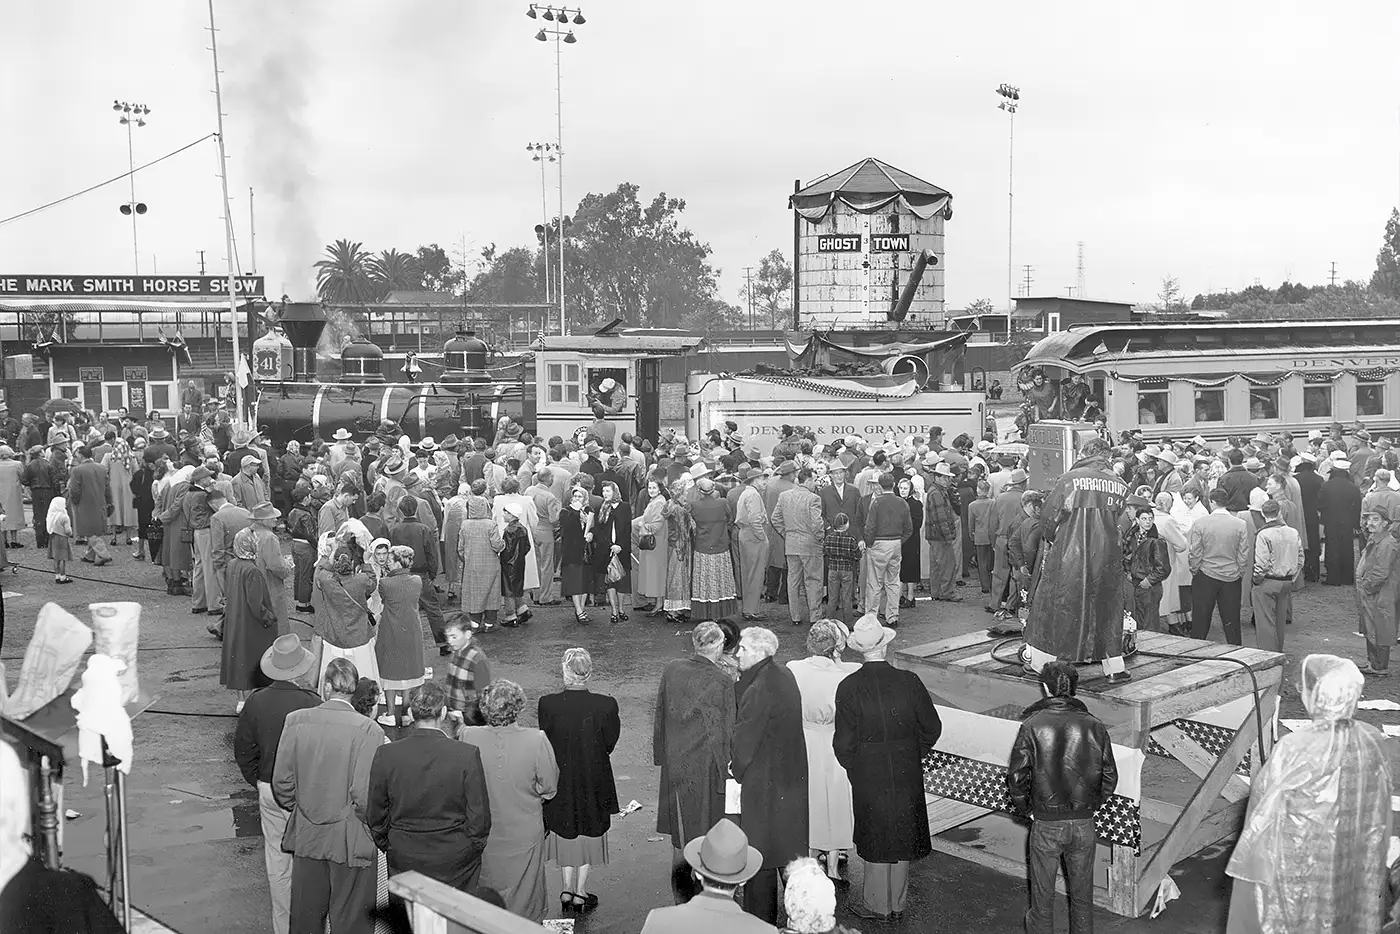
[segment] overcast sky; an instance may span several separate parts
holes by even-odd
[[[947,228],[947,299],[953,309],[984,296],[1003,306],[1007,288],[1007,115],[996,108],[999,82],[1022,89],[1015,127],[1015,267],[1033,265],[1033,294],[1061,294],[1076,281],[1076,242],[1085,242],[1088,297],[1151,302],[1165,274],[1179,277],[1184,294],[1282,281],[1324,282],[1333,260],[1340,278],[1369,278],[1388,212],[1400,198],[1400,4],[1387,0],[1341,2],[963,3],[585,1],[577,43],[563,48],[565,202],[628,181],[687,200],[684,222],[714,249],[725,299],[737,302],[743,269],[775,247],[792,254],[791,187],[873,155],[953,192],[955,216]],[[531,38],[539,26],[516,0],[223,0],[218,9],[238,256],[250,271],[248,189],[256,188],[257,264],[272,294],[311,295],[310,265],[334,238],[362,240],[368,249],[527,243],[542,215],[540,177],[524,146],[555,139],[554,46]],[[0,39],[0,102],[4,108],[0,217],[6,217],[126,171],[126,135],[111,109],[114,97],[151,106],[149,124],[133,133],[138,166],[214,131],[206,6],[197,0],[48,0],[10,4]],[[212,140],[137,175],[137,197],[151,208],[138,222],[141,273],[197,273],[201,249],[212,272],[223,272],[224,249],[216,153]],[[131,224],[117,209],[129,196],[124,182],[0,228],[0,273],[116,273],[132,271]],[[557,177],[548,175],[550,213],[557,210]]]

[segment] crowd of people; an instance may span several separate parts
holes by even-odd
[[[885,661],[903,612],[924,600],[957,603],[977,585],[993,624],[1015,628],[1035,599],[1046,524],[1046,492],[1031,489],[1025,455],[1000,455],[995,434],[828,439],[790,425],[767,452],[745,443],[732,423],[692,440],[668,429],[656,440],[616,434],[602,415],[570,437],[537,438],[505,417],[484,437],[409,440],[392,422],[358,438],[342,428],[325,440],[274,447],[261,433],[235,427],[222,403],[191,398],[173,438],[164,423],[118,413],[0,416],[0,510],[7,547],[21,547],[27,488],[35,545],[47,548],[63,584],[74,544],[93,565],[109,564],[121,538],[163,569],[168,595],[184,597],[222,643],[220,684],[237,694],[236,757],[245,779],[259,790],[274,931],[370,930],[386,875],[412,869],[536,920],[546,915],[546,865],[560,869],[562,913],[597,909],[589,870],[607,864],[610,818],[619,808],[610,759],[623,729],[615,699],[589,690],[594,660],[584,647],[564,652],[561,692],[537,699],[537,730],[518,722],[528,699],[517,683],[493,677],[486,635],[528,625],[538,606],[568,606],[579,628],[604,609],[614,627],[644,613],[692,626],[693,655],[667,664],[658,688],[652,753],[661,772],[657,827],[674,845],[676,906],[652,911],[645,932],[741,929],[834,931],[835,890],[852,853],[865,864],[861,892],[846,907],[869,922],[899,920],[907,908],[909,863],[930,853],[921,761],[940,739],[940,720],[922,681]],[[1149,441],[1138,431],[1096,445],[1105,466],[1132,491],[1118,524],[1126,606],[1140,628],[1207,637],[1217,609],[1227,641],[1241,643],[1241,616],[1253,616],[1259,646],[1281,652],[1294,590],[1309,582],[1355,587],[1369,656],[1359,674],[1386,675],[1400,596],[1400,458],[1385,440],[1338,425],[1305,439],[1264,434],[1214,447],[1203,438]],[[1087,930],[1084,852],[1093,853],[1092,811],[1114,791],[1112,752],[1100,725],[1075,697],[1074,667],[1055,662],[1037,667],[1047,700],[1026,712],[1007,787],[1019,811],[1033,818],[1030,929],[1047,931],[1056,865],[1065,857],[1076,931]],[[784,616],[808,656],[779,666],[779,631],[767,613]],[[422,639],[425,621],[443,664],[436,680]],[[1080,760],[1061,761],[1066,736],[1077,737]],[[1287,881],[1239,875],[1264,888]]]

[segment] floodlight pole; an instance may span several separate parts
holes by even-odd
[[[232,222],[227,173],[227,160],[224,131],[214,9],[214,0],[208,0],[209,25],[214,76],[214,92],[216,100],[217,134],[216,138],[218,147],[226,244],[227,289],[230,313],[229,319],[234,361],[234,391],[235,407],[234,420],[237,425],[244,422],[243,393],[239,380],[238,365],[242,360],[239,346],[237,297],[235,282],[233,237]]]

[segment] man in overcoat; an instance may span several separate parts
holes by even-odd
[[[370,772],[366,823],[376,846],[386,854],[390,875],[413,870],[465,892],[476,885],[491,823],[487,786],[479,749],[451,738],[446,693],[440,685],[430,681],[408,692],[408,704],[415,720],[412,728],[402,739],[378,748]]]
[[[824,584],[823,538],[824,534],[821,499],[811,488],[813,473],[808,467],[798,472],[798,485],[780,493],[770,514],[771,525],[783,541],[787,564],[790,614],[794,625],[811,623],[820,611]]]
[[[80,446],[75,450],[76,462],[70,473],[67,488],[68,503],[72,511],[74,538],[87,538],[87,551],[81,560],[99,566],[110,564],[112,560],[105,539],[107,532],[107,518],[112,508],[107,472],[92,457],[91,448]]]
[[[909,862],[931,853],[922,761],[941,735],[941,722],[930,695],[917,674],[892,667],[886,660],[887,649],[897,632],[880,624],[872,612],[858,620],[847,645],[863,654],[864,664],[841,682],[836,691],[833,749],[838,762],[846,769],[852,784],[856,852],[866,865],[861,905],[851,904],[851,912],[866,920],[893,921],[903,916],[907,894]]]
[[[696,835],[705,832],[724,816],[726,773],[731,759],[735,724],[735,689],[733,680],[717,663],[723,651],[724,635],[718,624],[706,621],[697,625],[691,635],[694,656],[669,662],[662,673],[655,710],[653,746],[653,763],[661,768],[656,831],[670,835],[674,850],[673,866],[684,862],[682,848]]]
[[[746,885],[745,910],[769,923],[776,923],[778,907],[778,873],[790,860],[807,854],[809,820],[807,752],[802,723],[802,699],[794,676],[787,668],[774,662],[779,640],[771,631],[757,626],[743,629],[737,655],[742,673],[737,686],[738,710],[734,736],[732,774],[741,787],[741,823],[747,836],[763,855],[762,870]]]
[[[765,529],[768,539],[768,569],[765,581],[765,602],[784,602],[788,600],[787,560],[783,536],[771,525],[771,518],[779,497],[782,493],[795,487],[796,464],[791,461],[785,461],[775,466],[774,474],[762,491],[766,524]]]
[[[1087,443],[1078,462],[1057,481],[1042,510],[1041,527],[1045,557],[1031,583],[1031,600],[1025,632],[1028,667],[1038,672],[1044,664],[1057,658],[1078,663],[1101,661],[1105,675],[1113,682],[1129,680],[1123,661],[1124,572],[1118,521],[1127,499],[1128,487],[1107,465],[1107,445],[1098,439]]]
[[[1323,481],[1316,471],[1317,458],[1308,451],[1298,456],[1294,471],[1301,495],[1302,517],[1306,534],[1304,538],[1305,556],[1303,578],[1309,582],[1318,582],[1320,575],[1321,544],[1319,514],[1319,495]]]
[[[360,675],[349,659],[335,659],[326,667],[321,692],[326,701],[319,706],[289,713],[279,742],[272,780],[273,795],[279,806],[290,812],[283,836],[283,849],[293,853],[289,934],[321,934],[329,917],[334,934],[371,934],[375,926],[370,914],[376,899],[376,849],[364,822],[367,812],[370,770],[376,751],[386,740],[380,725],[358,713],[349,703]]]

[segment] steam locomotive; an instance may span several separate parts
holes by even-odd
[[[342,373],[338,382],[318,381],[316,347],[327,321],[318,304],[288,302],[284,306],[279,322],[291,346],[291,379],[260,378],[255,420],[277,444],[330,438],[337,429],[346,428],[357,440],[370,436],[386,420],[394,422],[414,441],[427,437],[441,439],[451,434],[480,436],[493,434],[497,420],[504,415],[532,430],[534,386],[521,364],[512,378],[493,379],[488,370],[490,347],[470,331],[461,331],[444,345],[444,367],[441,380],[425,382],[389,382],[384,373],[384,351],[373,343],[359,338],[346,346],[340,354]],[[269,366],[277,376],[286,376],[282,368]],[[255,364],[255,373],[263,377],[266,368]]]

